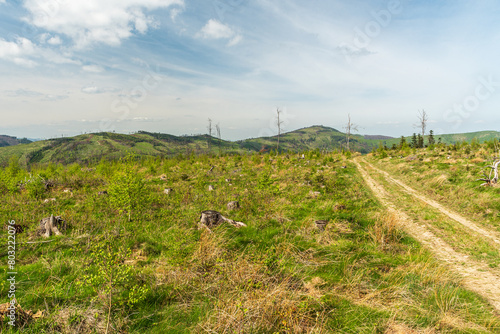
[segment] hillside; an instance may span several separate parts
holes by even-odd
[[[280,141],[280,150],[287,151],[297,152],[317,149],[323,151],[330,151],[345,148],[346,138],[346,134],[333,128],[322,126],[312,126],[282,134],[279,139]],[[248,139],[240,142],[241,147],[254,151],[266,152],[272,149],[276,151],[278,137],[276,136],[252,139]],[[354,150],[363,153],[369,152],[372,148],[377,146],[376,142],[370,140],[366,140],[363,136],[357,135],[352,135],[350,141],[350,147]]]
[[[0,135],[0,147],[12,146],[20,144],[26,144],[31,142],[31,141],[25,138],[21,139],[19,139],[15,137],[4,135]]]
[[[466,142],[471,142],[474,138],[478,140],[479,143],[484,143],[485,141],[489,141],[493,139],[500,139],[500,132],[496,131],[481,131],[477,132],[464,133],[450,134],[444,134],[434,135],[436,143],[440,141],[445,144],[453,144],[465,141]],[[401,137],[397,138],[387,138],[379,140],[383,145],[390,147],[394,144],[397,145],[400,143]],[[407,143],[411,143],[412,136],[406,136],[405,138]],[[425,137],[425,143],[427,146],[428,140],[428,134]]]
[[[69,164],[74,162],[87,163],[98,161],[104,157],[111,160],[119,158],[131,153],[141,156],[159,156],[172,157],[180,155],[188,156],[192,154],[197,155],[208,152],[208,145],[212,154],[226,153],[268,152],[277,148],[278,136],[255,138],[232,142],[211,137],[207,135],[185,136],[177,136],[166,134],[141,131],[135,134],[102,133],[86,134],[73,137],[59,138],[33,142],[25,145],[16,145],[0,147],[0,166],[5,166],[12,156],[18,157],[20,164],[26,166],[38,163],[58,163]],[[311,150],[317,150],[327,152],[344,149],[346,142],[345,134],[333,128],[324,126],[311,126],[282,134],[279,139],[280,143],[279,147],[281,152],[291,152],[295,153]],[[380,144],[390,146],[399,144],[401,138],[392,138],[387,136],[365,135],[351,135],[350,149],[364,154],[370,152]],[[490,131],[435,136],[436,142],[441,138],[442,142],[450,144],[463,141],[470,141],[476,137],[480,143],[495,138],[500,138],[500,132]],[[17,140],[13,137],[8,137],[9,142],[13,143]],[[407,142],[411,142],[411,137],[407,137]]]
[[[149,156],[161,156],[172,157],[180,154],[185,155],[207,153],[210,140],[210,152],[215,153],[233,153],[266,152],[276,149],[278,136],[250,139],[234,142],[210,138],[206,135],[190,136],[179,136],[141,131],[135,134],[102,133],[88,134],[65,138],[58,138],[34,142],[27,145],[0,148],[0,165],[6,165],[12,156],[17,156],[22,165],[30,165],[36,163],[46,163],[50,162],[68,164],[75,162],[87,163],[100,160],[101,158],[116,159],[124,156],[130,152],[138,155]],[[345,134],[332,128],[321,126],[314,126],[285,133],[280,136],[280,151],[299,152],[318,149],[319,150],[330,151],[344,147],[345,143]],[[370,151],[378,143],[365,139],[357,134],[351,137],[351,148],[365,153]]]

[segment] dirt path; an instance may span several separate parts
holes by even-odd
[[[422,195],[418,192],[400,181],[393,178],[387,172],[383,171],[364,161],[366,163],[372,168],[385,176],[386,179],[391,182],[396,184],[402,188],[405,193],[409,194],[426,203],[432,206],[442,213],[446,215],[452,219],[481,235],[492,240],[497,244],[500,245],[500,235],[493,231],[489,231],[468,220],[460,215],[443,207],[442,205],[437,202]]]
[[[358,160],[354,160],[354,162],[366,182],[383,205],[387,207],[389,212],[396,214],[400,223],[407,233],[420,242],[427,248],[434,253],[438,259],[445,262],[458,274],[463,278],[463,284],[469,289],[476,292],[485,298],[500,312],[500,276],[493,273],[489,267],[470,259],[468,256],[457,252],[444,241],[440,238],[436,236],[423,225],[417,224],[407,215],[403,212],[397,209],[390,200],[390,196],[381,184],[377,183],[361,165]],[[359,159],[372,168],[374,167],[362,159]],[[379,171],[389,178],[391,177],[385,172]],[[443,209],[449,212],[437,203],[433,202]],[[485,230],[476,226],[480,230]],[[440,210],[442,213],[448,214]],[[474,226],[475,224],[468,222]],[[412,192],[405,188],[410,193]]]

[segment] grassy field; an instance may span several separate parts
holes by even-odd
[[[32,168],[29,174],[14,162],[0,171],[1,216],[3,221],[14,220],[28,229],[16,236],[17,299],[23,310],[41,311],[44,316],[19,318],[14,329],[4,318],[0,325],[1,333],[130,333],[500,333],[500,320],[492,307],[480,296],[463,288],[456,277],[415,241],[396,226],[395,217],[388,214],[367,188],[354,164],[344,155],[307,152],[303,160],[297,155],[240,155],[216,157],[204,156],[174,159],[129,157],[118,161],[103,160],[89,166],[52,164]],[[247,227],[220,226],[211,230],[198,228],[201,210],[219,210],[224,216],[245,223]],[[46,239],[35,236],[39,220],[52,214],[63,217],[69,227],[61,235]],[[3,267],[0,282],[1,303],[9,303],[7,267]],[[469,191],[487,191],[483,204],[496,211],[494,190],[476,188],[476,183]],[[1,229],[4,249],[0,250],[2,262],[7,262],[7,230]],[[483,214],[485,224],[496,224],[496,212]],[[239,201],[241,209],[230,211],[225,205],[230,201]],[[329,221],[324,231],[316,229],[315,220]],[[396,166],[391,159],[373,160],[380,164]],[[174,189],[168,195],[165,188]],[[98,195],[106,189],[108,195]],[[474,204],[466,210],[476,210]]]

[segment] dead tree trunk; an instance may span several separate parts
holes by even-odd
[[[246,225],[245,224],[241,222],[237,222],[231,219],[225,218],[227,217],[222,216],[222,214],[216,211],[212,210],[208,210],[201,212],[200,223],[201,225],[205,225],[206,227],[211,228],[215,227],[225,222],[230,224],[238,228],[241,227],[245,227]]]
[[[491,166],[487,166],[491,168],[489,175],[484,174],[484,178],[478,179],[485,182],[480,186],[492,186],[498,183],[498,167],[500,164],[500,158],[496,158]]]

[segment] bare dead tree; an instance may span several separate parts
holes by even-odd
[[[355,124],[351,122],[350,114],[348,114],[348,121],[345,127],[344,127],[346,131],[346,143],[347,151],[349,151],[350,150],[349,145],[351,133],[354,131],[358,132],[358,125]]]
[[[428,120],[428,116],[425,110],[419,110],[418,115],[418,123],[414,125],[415,127],[420,129],[421,130],[422,140],[425,138],[425,132],[427,125]]]
[[[209,155],[211,150],[211,146],[212,128],[212,121],[209,117],[208,120],[208,127],[207,125],[208,133],[207,145],[208,149],[208,153]]]
[[[500,157],[495,157],[493,162],[492,165],[486,167],[490,168],[489,176],[485,174],[487,173],[483,173],[484,178],[478,179],[478,181],[484,181],[484,183],[480,185],[483,186],[493,186],[497,184],[498,182],[499,173],[498,172],[498,168],[500,164]],[[498,148],[496,144],[495,146],[496,150]],[[499,154],[500,156],[500,151]]]
[[[219,156],[221,153],[221,136],[220,127],[219,123],[217,124],[216,125],[216,129],[218,141],[219,151]]]
[[[285,121],[280,121],[280,115],[282,111],[278,107],[276,111],[277,115],[276,123],[278,130],[278,134],[277,149],[277,153],[279,153],[280,133],[281,135],[281,126],[284,122]]]

